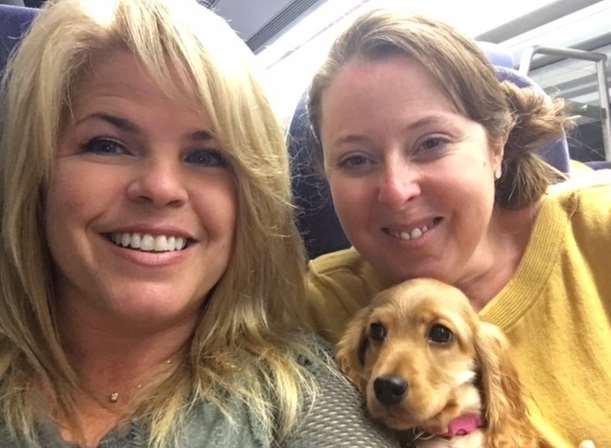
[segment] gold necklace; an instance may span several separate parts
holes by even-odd
[[[120,393],[116,391],[112,392],[108,395],[108,402],[112,404],[115,404],[119,402],[120,398]],[[172,364],[172,359],[167,359],[164,364],[168,365]],[[143,385],[139,384],[135,387],[138,389],[142,389]]]

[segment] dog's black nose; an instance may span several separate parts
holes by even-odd
[[[386,405],[391,405],[396,404],[401,401],[402,397],[406,393],[408,386],[407,382],[398,376],[383,376],[375,379],[373,384],[376,397],[381,404]]]

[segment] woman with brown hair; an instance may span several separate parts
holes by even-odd
[[[601,446],[611,445],[609,425],[611,346],[611,277],[607,271],[611,263],[611,185],[600,176],[557,183],[565,177],[541,160],[535,150],[559,136],[567,122],[561,101],[549,101],[537,92],[497,80],[494,69],[474,42],[444,24],[395,11],[374,11],[358,19],[335,43],[327,59],[312,82],[309,98],[309,112],[320,158],[338,216],[352,248],[318,258],[310,263],[309,302],[311,320],[323,335],[335,342],[343,330],[345,322],[381,289],[414,277],[432,277],[463,289],[482,318],[501,327],[512,342],[517,367],[526,389],[532,423],[551,446],[574,446],[589,437]]]

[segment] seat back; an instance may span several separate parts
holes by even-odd
[[[38,9],[7,5],[0,5],[0,71],[4,71],[8,59],[11,53],[23,35],[28,29],[37,12]]]
[[[489,61],[496,67],[515,68],[515,65],[512,53],[506,50],[498,44],[489,42],[481,41],[477,41],[477,43],[480,48],[486,55]]]
[[[288,136],[288,147],[291,165],[292,188],[296,210],[296,217],[297,225],[304,241],[309,259],[323,254],[347,248],[350,244],[342,229],[333,205],[328,184],[322,175],[322,167],[316,166],[315,157],[313,152],[316,145],[315,138],[311,129],[307,109],[307,92],[300,99],[290,124]]]
[[[322,169],[316,165],[313,149],[314,137],[312,133],[307,111],[307,91],[299,101],[289,127],[288,145],[291,162],[293,195],[297,209],[297,225],[304,240],[308,256],[314,258],[323,254],[350,247],[334,209],[328,185],[322,176]],[[483,49],[493,61],[504,65],[494,65],[499,80],[511,82],[522,88],[533,88],[546,95],[544,91],[529,78],[520,74],[512,68],[512,58],[499,51],[498,47],[491,44],[484,44]],[[559,139],[546,145],[541,149],[540,154],[545,161],[564,173],[569,173],[569,155],[566,135],[564,133]]]

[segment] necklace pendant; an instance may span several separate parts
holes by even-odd
[[[108,399],[110,403],[114,403],[118,402],[119,398],[119,394],[118,392],[114,392],[109,395]]]

